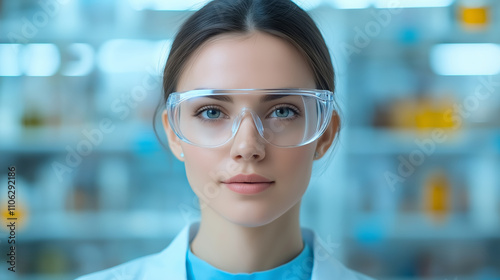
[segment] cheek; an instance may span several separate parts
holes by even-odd
[[[314,148],[308,146],[296,148],[291,148],[290,151],[283,150],[276,154],[273,161],[274,165],[273,169],[276,173],[276,177],[282,181],[288,183],[293,182],[295,188],[307,187],[308,181],[309,183],[312,167],[312,156]]]
[[[311,177],[312,165],[312,156],[314,152],[314,147],[312,148],[306,147],[292,148],[288,151],[284,149],[273,154],[273,168],[272,166],[273,174],[277,181],[277,187],[274,191],[273,196],[273,207],[276,207],[278,211],[286,210],[300,200],[306,191]]]
[[[222,163],[227,162],[227,153],[222,152],[215,149],[214,150],[201,148],[193,146],[185,146],[183,149],[185,156],[185,168],[188,181],[192,189],[200,199],[207,203],[220,194],[220,190],[219,181],[233,176],[235,173],[233,165],[227,165],[221,166]]]
[[[210,152],[209,150],[191,146],[187,147],[182,147],[185,155],[185,168],[187,177],[190,185],[195,193],[197,193],[202,189],[204,185],[210,183],[209,179],[211,174],[214,163],[219,160],[216,155]]]

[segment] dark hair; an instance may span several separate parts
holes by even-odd
[[[163,109],[169,94],[176,91],[177,83],[184,67],[191,55],[206,41],[222,34],[229,33],[246,33],[254,31],[260,31],[277,36],[293,44],[304,56],[311,67],[315,78],[316,89],[335,91],[335,75],[330,55],[322,34],[310,16],[302,9],[290,0],[213,0],[189,17],[181,27],[174,39],[163,73],[163,94],[162,99],[155,111],[155,118]]]

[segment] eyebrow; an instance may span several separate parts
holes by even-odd
[[[233,101],[231,97],[224,95],[208,95],[204,97],[226,102],[233,103]],[[291,95],[275,95],[269,94],[271,95],[266,95],[262,97],[261,96],[260,102],[266,102],[289,96]]]

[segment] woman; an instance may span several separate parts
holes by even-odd
[[[164,101],[156,112],[161,114],[170,149],[177,158],[185,163],[187,178],[201,205],[201,221],[189,225],[160,253],[140,258],[112,268],[77,279],[297,279],[370,279],[346,268],[327,253],[311,230],[300,227],[299,218],[301,199],[310,181],[313,161],[322,157],[330,147],[340,128],[340,120],[334,109],[334,73],[329,53],[321,33],[307,14],[290,0],[216,0],[209,3],[190,17],[182,26],[173,43],[164,71]]]

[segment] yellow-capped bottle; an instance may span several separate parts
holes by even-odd
[[[469,31],[481,31],[486,29],[489,27],[491,19],[491,4],[489,0],[459,0],[457,3],[457,19],[460,25],[464,30]]]
[[[436,171],[430,175],[425,184],[424,189],[424,207],[426,212],[434,221],[439,222],[444,222],[449,213],[451,205],[450,200],[450,196],[451,190],[450,186],[449,181],[446,175],[443,171]]]

